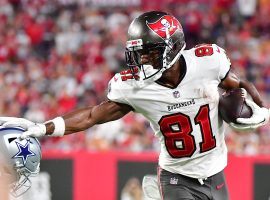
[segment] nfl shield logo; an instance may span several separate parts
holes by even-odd
[[[174,91],[173,94],[174,98],[179,98],[180,96],[180,92],[178,91]]]
[[[178,182],[178,178],[172,177],[170,180],[170,184],[173,185],[177,185]]]

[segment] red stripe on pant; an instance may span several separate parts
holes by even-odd
[[[162,169],[163,168],[158,167],[157,173],[158,171],[157,176],[158,174],[158,183],[161,197],[161,200],[164,200],[164,196],[162,188],[160,181],[160,176]]]

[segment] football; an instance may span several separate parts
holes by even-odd
[[[219,112],[223,120],[228,123],[232,122],[237,124],[236,119],[239,118],[248,118],[252,116],[252,111],[250,107],[245,103],[246,93],[246,91],[240,88],[236,88],[238,89],[233,89],[226,92],[220,96],[219,103]]]

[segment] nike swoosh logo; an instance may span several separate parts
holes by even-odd
[[[219,190],[226,184],[224,183],[221,184],[216,186],[216,189]]]

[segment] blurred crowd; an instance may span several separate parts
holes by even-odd
[[[253,82],[269,106],[270,98],[270,2],[266,0],[251,0],[247,1],[239,0],[199,0],[179,1],[175,0],[165,1],[148,1],[137,6],[117,6],[111,7],[92,5],[90,1],[77,1],[83,3],[43,0],[36,1],[26,0],[0,0],[0,87],[1,91],[0,106],[0,112],[2,116],[13,116],[24,117],[37,122],[42,122],[80,107],[95,105],[106,99],[108,81],[116,73],[126,68],[124,55],[127,29],[129,24],[133,19],[144,11],[158,9],[161,4],[162,9],[176,16],[182,24],[184,29],[188,48],[200,43],[216,43],[225,49],[231,60],[233,69],[240,77],[244,77]],[[154,137],[148,123],[140,115],[129,114],[121,120],[92,128],[83,133],[74,134],[60,139],[48,138],[42,140],[43,149],[51,149],[74,150],[87,149],[93,151],[119,150],[140,151],[147,151],[158,150],[158,143]],[[240,154],[270,154],[270,129],[269,125],[251,133],[240,134],[228,129],[227,134],[227,142],[230,152]]]

